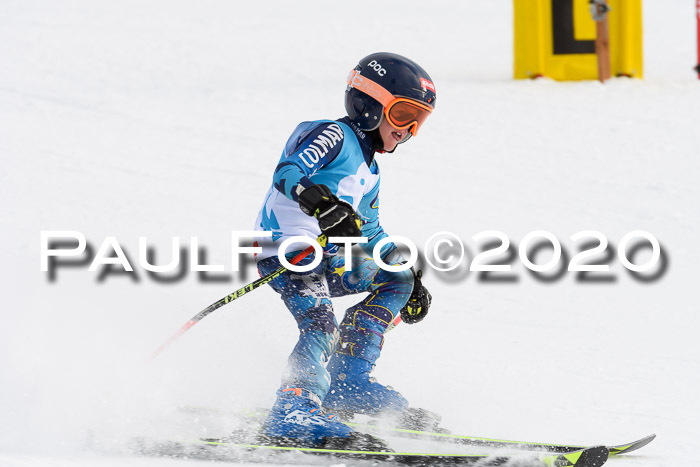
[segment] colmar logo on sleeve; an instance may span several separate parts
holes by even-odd
[[[326,129],[321,132],[312,143],[307,146],[298,156],[301,160],[308,168],[313,169],[315,165],[319,160],[327,155],[330,149],[335,147],[337,143],[343,140],[344,134],[339,125],[335,124],[329,124]]]

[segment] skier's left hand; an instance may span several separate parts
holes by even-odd
[[[421,278],[423,273],[419,269],[418,273],[414,273],[414,285],[412,293],[407,303],[400,311],[402,321],[408,324],[413,324],[419,322],[425,318],[431,304],[432,297],[426,288],[422,284]]]
[[[299,208],[307,215],[316,217],[321,231],[327,237],[362,237],[361,229],[362,223],[360,219],[350,204],[337,198],[328,187],[322,184],[317,184],[303,190],[298,196]]]

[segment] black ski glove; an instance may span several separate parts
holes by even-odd
[[[414,272],[414,284],[412,293],[407,303],[400,311],[402,321],[408,324],[413,324],[419,322],[425,318],[431,304],[432,298],[429,292],[422,284],[421,278],[423,273],[420,269],[417,274],[411,267],[412,272]]]
[[[317,184],[305,189],[299,194],[298,199],[301,210],[306,214],[317,218],[322,233],[329,237],[362,237],[361,227],[362,223],[350,204],[339,199],[331,192],[327,186],[321,184]]]

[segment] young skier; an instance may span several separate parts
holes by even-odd
[[[326,446],[345,446],[356,434],[325,409],[343,413],[388,414],[401,415],[409,413],[408,402],[396,391],[375,381],[369,375],[381,351],[387,328],[400,313],[404,322],[413,323],[425,318],[432,298],[413,270],[391,272],[381,269],[371,257],[375,245],[387,236],[379,222],[378,201],[380,178],[375,153],[393,152],[397,146],[414,136],[435,107],[435,87],[429,75],[416,63],[397,54],[375,53],[362,59],[350,74],[345,94],[346,117],[336,120],[321,120],[301,123],[287,141],[256,223],[257,230],[272,231],[272,241],[265,244],[256,258],[260,275],[266,275],[281,266],[276,252],[280,243],[291,236],[366,237],[369,241],[360,245],[368,257],[353,257],[351,271],[335,245],[327,244],[320,264],[311,271],[303,273],[288,271],[270,282],[296,320],[300,334],[289,360],[276,401],[264,424],[264,434],[281,442],[289,441]],[[367,292],[368,296],[347,310],[339,327],[336,322],[330,297]],[[406,262],[392,242],[381,248],[381,257],[388,266]],[[300,243],[288,248],[290,258],[309,245]],[[297,264],[304,265],[312,263],[312,255]]]

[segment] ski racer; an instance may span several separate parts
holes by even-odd
[[[299,124],[288,140],[273,176],[273,181],[256,221],[256,230],[272,231],[272,241],[265,243],[256,259],[259,272],[263,277],[281,266],[276,252],[280,243],[291,236],[366,237],[369,241],[360,245],[367,256],[353,257],[351,270],[335,244],[325,244],[323,259],[313,270],[303,273],[288,271],[270,282],[296,320],[300,335],[292,352],[274,404],[263,426],[263,434],[270,438],[322,446],[344,447],[354,431],[325,410],[348,414],[361,413],[372,415],[407,413],[408,401],[396,391],[375,381],[370,374],[381,351],[387,329],[400,313],[404,322],[413,323],[424,319],[431,302],[431,296],[412,269],[396,272],[385,271],[371,258],[375,244],[387,236],[379,222],[378,203],[380,176],[375,153],[390,153],[417,133],[435,106],[436,92],[431,77],[413,60],[391,53],[376,53],[363,58],[349,75],[345,95],[346,116],[337,120],[318,120]],[[368,296],[347,310],[339,327],[334,316],[331,297],[367,292]],[[380,258],[389,266],[407,262],[392,242],[381,248]],[[296,243],[287,249],[289,259],[307,247],[307,243]],[[311,254],[297,265],[307,265],[314,259]]]

